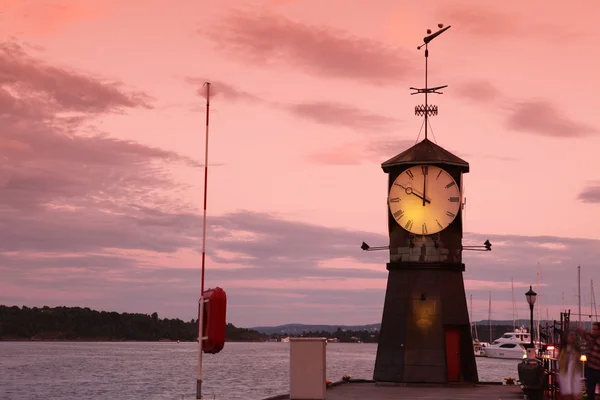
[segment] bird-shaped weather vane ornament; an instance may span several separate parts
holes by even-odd
[[[438,26],[439,30],[433,34],[430,28],[427,31],[428,36],[423,39],[424,43],[416,48],[419,50],[425,45],[425,88],[418,88],[410,87],[410,89],[416,91],[410,94],[412,95],[417,94],[425,94],[425,104],[417,105],[415,108],[415,115],[424,117],[425,133],[425,139],[427,139],[428,131],[428,117],[438,115],[438,106],[428,104],[428,93],[444,94],[438,90],[448,87],[448,85],[439,86],[430,88],[428,86],[428,55],[429,57],[428,45],[432,40],[450,28],[451,26],[444,27],[441,23]]]

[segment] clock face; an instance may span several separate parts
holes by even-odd
[[[461,198],[460,189],[450,174],[439,167],[427,165],[412,166],[400,174],[394,181],[390,189],[388,200],[390,211],[397,223],[406,230],[416,235],[429,235],[437,233],[448,227],[460,212]]]

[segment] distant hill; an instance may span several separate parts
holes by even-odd
[[[512,326],[514,321],[510,320],[491,320],[491,325],[495,326],[496,325],[508,326],[508,325]],[[530,319],[519,319],[514,322],[517,327],[522,327],[529,328],[530,324]],[[480,325],[490,325],[489,320],[482,320],[478,321],[474,321],[475,324]],[[549,320],[544,320],[540,321],[541,326],[542,325],[548,324],[552,324],[553,321]],[[534,319],[534,323],[536,322]]]
[[[248,328],[264,334],[283,334],[298,335],[304,332],[325,332],[332,333],[336,332],[339,328],[345,331],[360,331],[364,330],[369,331],[379,331],[381,324],[377,323],[378,324],[360,325],[317,325],[295,324],[288,324],[276,326],[265,326]]]
[[[304,332],[325,332],[332,333],[336,332],[339,327],[343,330],[359,331],[363,330],[372,331],[380,331],[381,323],[362,325],[328,325],[306,324],[293,323],[291,324],[287,324],[275,326],[262,326],[247,328],[263,334],[271,335],[272,334],[279,334],[298,335]],[[495,326],[512,327],[514,321],[510,320],[492,320],[490,325]],[[530,320],[520,319],[514,322],[517,327],[523,326],[529,330]],[[488,320],[482,320],[473,322],[478,326],[489,326],[490,324]],[[544,326],[547,322],[551,325],[552,321],[541,321],[541,325]]]

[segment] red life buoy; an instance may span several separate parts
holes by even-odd
[[[204,295],[203,335],[202,350],[205,353],[209,353],[214,354],[219,352],[223,349],[225,341],[226,317],[226,293],[221,287],[215,287],[217,288],[205,290]]]

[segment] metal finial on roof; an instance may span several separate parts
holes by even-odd
[[[428,93],[444,94],[438,90],[448,87],[448,85],[439,86],[430,88],[428,86],[428,44],[435,38],[450,28],[452,26],[443,27],[443,24],[438,24],[438,28],[440,28],[437,32],[433,33],[429,28],[427,31],[428,35],[423,39],[424,43],[416,48],[419,50],[425,45],[425,88],[418,88],[410,87],[410,89],[416,91],[410,94],[412,95],[417,94],[425,94],[425,104],[415,106],[415,115],[424,117],[425,133],[425,139],[427,139],[428,131],[428,117],[438,115],[438,106],[428,104]]]

